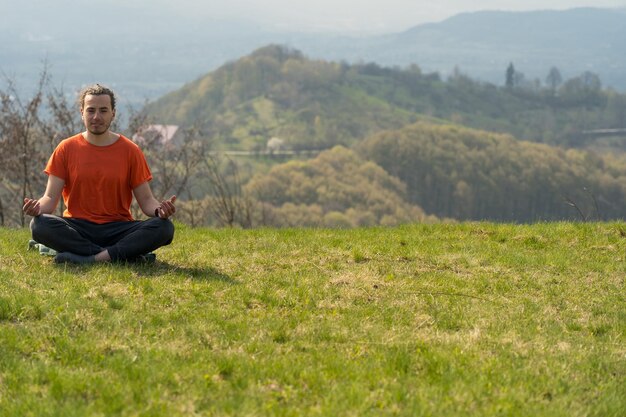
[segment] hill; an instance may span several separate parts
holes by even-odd
[[[397,130],[378,133],[359,143],[355,148],[363,159],[373,162],[407,185],[407,201],[420,206],[427,212],[443,218],[526,222],[568,219],[606,219],[623,218],[623,211],[626,206],[626,161],[577,150],[560,148],[517,140],[513,137],[460,127],[418,123]]]
[[[211,137],[227,149],[260,150],[271,137],[283,138],[292,149],[321,149],[339,145],[350,146],[367,136],[381,130],[400,127],[418,120],[427,120],[437,123],[453,123],[490,131],[509,133],[520,139],[555,144],[579,144],[581,131],[604,127],[626,127],[626,96],[604,90],[595,74],[587,72],[549,88],[533,88],[519,84],[506,88],[475,81],[460,73],[444,81],[436,74],[426,74],[416,66],[405,69],[382,67],[372,63],[352,65],[306,58],[301,52],[271,44],[220,68],[149,104],[145,110],[160,123],[200,126]]]
[[[234,230],[190,229],[178,225],[174,244],[158,251],[155,265],[58,266],[36,253],[26,251],[28,231],[0,228],[0,412],[2,416],[34,415],[43,416],[126,415],[177,416],[202,415],[452,415],[589,415],[618,416],[626,407],[624,349],[626,330],[624,288],[626,241],[624,224],[538,224],[533,226],[480,224],[429,225],[350,230]]]
[[[387,103],[383,98],[370,95],[361,87],[355,83],[347,81],[350,66],[330,62],[309,60],[300,52],[280,46],[269,46],[260,49],[247,56],[226,65],[149,104],[145,111],[158,122],[186,125],[199,125],[206,134],[228,149],[262,150],[271,137],[283,138],[291,149],[324,149],[338,144],[347,145],[373,131],[409,123],[415,116],[410,112]]]
[[[358,157],[356,153],[345,148],[338,146],[321,153],[316,157],[306,161],[293,161],[275,166],[266,173],[256,173],[246,185],[246,189],[262,207],[265,224],[274,226],[307,227],[347,227],[401,224],[434,221],[433,217],[427,217],[417,202],[409,203],[406,196],[406,187],[404,183],[374,163]]]

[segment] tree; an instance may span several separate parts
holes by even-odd
[[[244,192],[238,166],[232,159],[225,155],[213,154],[209,154],[204,162],[205,171],[204,175],[209,180],[211,194],[208,198],[209,201],[208,208],[218,221],[220,225],[231,227],[238,225],[245,228],[252,227],[253,223],[253,210],[254,204],[248,193]],[[225,159],[226,169],[222,168]]]
[[[605,122],[610,126],[614,128],[626,128],[626,96],[615,92],[610,92],[608,96],[607,107],[606,112],[608,120]]]
[[[21,208],[25,197],[35,197],[41,194],[45,186],[46,178],[42,171],[51,152],[68,131],[74,128],[77,116],[73,115],[62,91],[51,88],[46,62],[34,92],[30,99],[23,99],[14,82],[10,78],[5,78],[6,88],[0,91],[0,142],[3,150],[0,155],[0,223],[10,222],[24,226],[26,220]],[[10,208],[13,214],[9,218],[4,211]],[[10,203],[6,206],[1,199],[5,199]]]
[[[511,62],[507,68],[505,76],[505,86],[508,88],[512,88],[516,85],[515,82],[515,75],[516,73],[515,68],[512,62]]]
[[[589,71],[585,71],[580,77],[583,85],[587,90],[595,92],[601,90],[602,84],[599,76],[594,73]]]
[[[594,107],[604,105],[606,98],[602,91],[602,84],[598,75],[592,72],[587,71],[582,74],[565,82],[562,86],[560,90],[564,99],[571,105],[583,105],[587,111]]]
[[[557,88],[561,85],[562,81],[562,77],[560,72],[557,68],[553,66],[546,77],[546,83],[553,95],[556,92]]]
[[[181,216],[195,226],[208,224],[207,218],[212,214],[220,225],[232,226],[239,224],[246,227],[251,225],[247,220],[251,206],[245,204],[247,200],[242,195],[238,169],[232,160],[228,159],[232,175],[226,175],[222,169],[221,156],[211,152],[211,142],[202,136],[199,128],[193,126],[188,128],[153,124],[154,120],[144,113],[131,110],[129,129],[132,133],[133,140],[141,146],[154,175],[152,187],[155,195],[159,199],[172,194],[181,197]],[[140,214],[137,207],[134,214]]]

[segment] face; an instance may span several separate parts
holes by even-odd
[[[82,111],[82,116],[83,122],[88,132],[95,135],[102,135],[108,132],[109,129],[115,115],[115,111],[111,107],[111,98],[107,95],[86,95],[84,99],[84,105]]]

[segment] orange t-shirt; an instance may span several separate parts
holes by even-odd
[[[51,156],[44,172],[63,179],[65,183],[62,193],[66,209],[63,213],[64,217],[80,218],[99,224],[116,221],[128,221],[133,220],[130,210],[133,196],[132,190],[143,183],[151,180],[152,176],[144,156],[138,146],[127,138],[121,135],[117,141],[107,146],[96,146],[88,142],[80,133],[61,142]]]

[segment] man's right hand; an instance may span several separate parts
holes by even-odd
[[[32,199],[28,198],[24,198],[24,203],[23,210],[25,214],[35,217],[40,215],[41,213],[41,208],[39,200]]]

